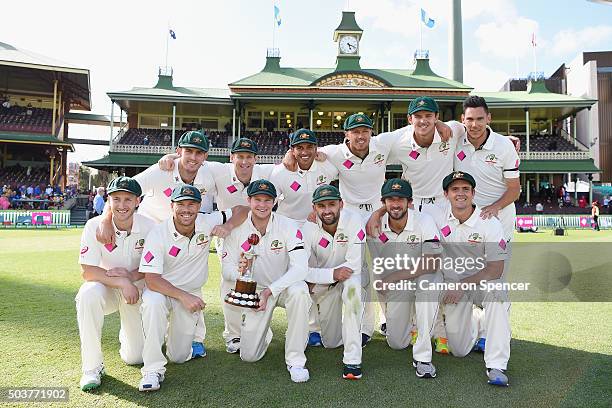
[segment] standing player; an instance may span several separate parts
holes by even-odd
[[[417,268],[411,269],[392,270],[384,275],[382,282],[376,283],[374,287],[379,290],[379,298],[385,312],[387,341],[391,348],[399,350],[408,347],[411,341],[410,330],[414,320],[419,333],[413,348],[413,365],[419,378],[436,378],[436,369],[432,362],[432,349],[431,338],[439,307],[439,292],[431,290],[422,290],[421,284],[441,281],[441,273],[436,271],[434,260],[441,251],[437,229],[434,220],[426,213],[417,211],[410,208],[412,201],[412,189],[407,181],[399,179],[391,179],[386,181],[381,190],[382,201],[387,213],[383,216],[381,234],[377,237],[368,238],[368,244],[373,259],[395,259],[397,255],[408,256],[413,260],[421,262]],[[389,290],[379,285],[410,281],[415,282],[416,290]]]
[[[264,356],[271,341],[270,323],[274,309],[278,306],[286,308],[288,325],[285,342],[285,360],[292,382],[307,382],[310,374],[305,367],[306,360],[305,351],[308,333],[308,320],[311,301],[307,286],[304,280],[308,272],[308,261],[302,238],[302,234],[296,223],[281,215],[271,213],[277,195],[274,185],[266,180],[255,180],[248,187],[248,201],[251,210],[246,221],[232,231],[224,243],[222,258],[222,272],[225,280],[235,282],[238,277],[239,269],[244,270],[246,262],[241,254],[254,246],[256,256],[251,266],[256,281],[261,290],[259,308],[245,310],[240,335],[241,339],[240,354],[242,360],[250,362],[258,361]],[[257,245],[249,245],[249,237],[254,234],[260,238]]]
[[[321,344],[327,348],[335,348],[344,345],[343,368],[343,379],[360,379],[362,375],[361,319],[363,311],[361,278],[362,252],[365,235],[361,217],[347,209],[343,209],[343,202],[337,188],[329,185],[322,185],[315,190],[312,198],[313,208],[317,215],[316,223],[305,223],[303,227],[304,243],[308,256],[309,272],[306,280],[309,284],[314,302],[312,309],[321,328]]]
[[[191,344],[196,331],[196,324],[205,305],[202,299],[201,289],[208,279],[208,260],[210,241],[219,231],[219,225],[224,224],[231,228],[231,223],[226,221],[227,213],[217,212],[210,214],[199,214],[201,202],[201,194],[196,187],[188,185],[174,187],[171,196],[172,218],[156,226],[147,237],[140,264],[140,270],[145,276],[146,288],[143,293],[142,308],[142,324],[145,334],[143,355],[142,379],[139,386],[139,391],[154,391],[160,389],[160,384],[164,379],[166,360],[161,350],[165,340],[167,357],[173,362],[182,363],[192,358],[192,349]],[[246,210],[235,207],[233,212],[246,214]]]
[[[154,221],[135,213],[142,193],[141,188],[135,180],[128,177],[118,177],[108,185],[109,203],[109,212],[115,235],[115,244],[103,245],[96,240],[95,234],[102,217],[91,218],[86,224],[81,237],[80,262],[83,277],[86,281],[81,287],[76,297],[77,318],[81,343],[82,371],[80,386],[83,391],[89,391],[100,386],[104,369],[101,345],[102,328],[105,316],[119,310],[121,325],[119,339],[121,344],[120,357],[128,364],[140,364],[142,360],[142,353],[144,341],[140,311],[140,295],[144,286],[143,275],[138,272],[138,266],[147,234],[154,225]]]
[[[507,386],[508,378],[505,372],[510,355],[510,345],[511,333],[509,316],[510,304],[506,290],[486,290],[481,288],[481,282],[490,283],[503,283],[504,260],[508,257],[507,246],[502,225],[497,218],[480,218],[481,209],[473,204],[476,182],[470,174],[459,171],[450,174],[444,179],[443,188],[451,206],[447,212],[435,219],[444,245],[443,252],[445,259],[461,260],[464,267],[447,268],[447,262],[442,263],[445,282],[476,285],[477,289],[463,290],[460,286],[455,290],[447,290],[443,298],[446,330],[450,347],[454,356],[463,357],[469,354],[482,332],[487,333],[487,342],[484,357],[489,384]],[[484,316],[480,309],[473,309],[473,305],[482,306],[484,310]],[[474,267],[468,268],[469,259]]]

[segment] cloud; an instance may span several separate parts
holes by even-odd
[[[475,87],[475,91],[495,92],[500,90],[505,82],[511,77],[510,73],[500,69],[492,68],[489,66],[485,66],[478,62],[471,62],[464,65],[464,83],[471,86]]]
[[[502,21],[514,19],[519,15],[513,0],[489,0],[485,3],[481,0],[462,0],[462,20],[469,20],[477,18],[486,17],[491,18],[497,21]]]
[[[502,58],[511,59],[528,55],[531,51],[531,38],[534,32],[537,38],[538,47],[546,47],[546,40],[538,37],[538,22],[524,17],[518,17],[518,18],[502,22],[492,22],[480,25],[477,29],[474,34],[479,43],[481,52],[488,55]]]
[[[612,26],[606,25],[599,25],[601,26],[588,27],[581,30],[569,29],[565,29],[558,32],[554,35],[551,46],[548,49],[551,54],[557,57],[570,55],[588,47],[592,49],[612,40]]]

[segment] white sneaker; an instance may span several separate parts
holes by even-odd
[[[89,391],[98,388],[101,384],[101,377],[105,374],[103,365],[100,366],[92,370],[87,371],[83,372],[80,382],[80,387],[82,391]]]
[[[309,379],[309,372],[306,368],[297,366],[287,366],[288,371],[290,372],[291,378],[292,381],[298,383],[307,382]]]
[[[148,373],[144,375],[140,382],[139,387],[139,391],[146,391],[144,392],[152,391],[156,391],[160,389],[160,383],[164,381],[164,374],[158,373],[152,372],[154,373]]]
[[[231,354],[237,353],[240,349],[240,338],[234,338],[227,342],[226,343],[226,351]]]

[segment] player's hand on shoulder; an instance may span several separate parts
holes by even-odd
[[[290,150],[288,151],[287,151],[282,161],[282,163],[285,167],[288,170],[294,172],[292,171],[297,171],[297,166],[298,168],[297,162],[291,150]]]
[[[448,125],[443,122],[438,120],[435,125],[436,129],[440,135],[442,142],[446,142],[452,138],[453,134],[452,129]]]
[[[489,219],[494,217],[498,217],[499,209],[498,207],[491,205],[481,208],[480,218],[484,219]]]
[[[374,237],[378,237],[380,235],[382,226],[380,210],[377,210],[372,213],[366,224],[366,231],[367,235]]]
[[[444,295],[443,302],[445,304],[455,304],[459,303],[459,302],[463,296],[463,291],[458,289],[459,290],[450,290],[446,291]]]
[[[112,225],[112,221],[102,220],[96,229],[96,240],[104,245],[114,245],[115,241],[115,236],[114,229]]]
[[[226,223],[227,224],[223,224],[214,226],[211,232],[211,235],[213,235],[223,239],[227,238],[229,236],[233,229],[231,226]]]
[[[333,276],[334,280],[342,282],[348,279],[352,276],[353,272],[354,271],[350,268],[344,266],[340,266],[340,267],[334,269]]]
[[[182,304],[186,309],[192,313],[197,312],[205,308],[205,304],[203,300],[199,297],[188,293],[184,293],[179,300],[180,300]]]
[[[173,154],[167,154],[163,156],[163,157],[159,159],[158,164],[161,170],[165,171],[169,171],[173,170],[174,166],[174,160],[180,157],[180,155],[176,153],[171,153]]]
[[[512,142],[517,153],[520,152],[521,142],[519,138],[514,136],[509,135],[508,138]]]
[[[317,216],[315,210],[311,211],[307,217],[307,221],[312,223],[316,223]]]
[[[319,150],[317,150],[317,152],[315,156],[315,160],[321,162],[327,160],[327,154]]]

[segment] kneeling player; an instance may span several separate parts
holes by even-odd
[[[128,177],[118,177],[110,183],[107,190],[109,195],[109,206],[115,238],[115,244],[103,245],[96,240],[96,231],[102,217],[91,218],[86,224],[81,238],[80,261],[83,278],[87,281],[81,287],[76,297],[77,318],[81,342],[82,374],[80,386],[83,391],[88,391],[99,387],[104,370],[101,342],[102,328],[105,316],[119,310],[121,325],[119,339],[121,344],[120,357],[128,364],[142,364],[142,353],[144,340],[140,312],[140,295],[144,286],[143,275],[138,272],[138,266],[147,234],[156,223],[146,217],[135,213],[142,193],[140,185],[135,180]]]

